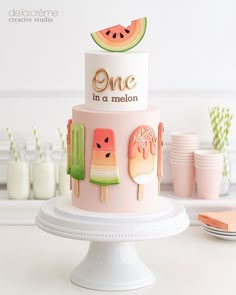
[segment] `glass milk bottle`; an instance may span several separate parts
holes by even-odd
[[[229,147],[228,146],[225,148],[224,155],[224,159],[222,175],[221,185],[220,192],[220,196],[225,196],[229,195],[230,191],[231,179],[231,175],[229,151]]]
[[[70,194],[70,177],[67,173],[67,160],[66,151],[63,149],[61,152],[61,158],[58,165],[58,181],[59,195],[62,196]]]
[[[8,198],[11,199],[19,200],[28,199],[30,195],[30,172],[29,165],[25,158],[26,150],[26,144],[22,144],[17,145],[15,152],[12,151],[7,166],[7,186]]]
[[[37,158],[32,164],[32,174],[33,194],[35,199],[48,199],[54,197],[56,193],[56,171],[54,161],[53,163],[51,155],[52,153],[52,148],[51,144],[44,144],[42,147],[41,151],[37,150]]]

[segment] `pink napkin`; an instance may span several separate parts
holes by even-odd
[[[207,225],[221,229],[228,231],[236,231],[236,212],[235,210],[231,210],[231,211],[211,212],[207,212],[201,213],[198,215],[198,219],[203,223]]]

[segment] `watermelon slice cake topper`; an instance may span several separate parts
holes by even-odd
[[[130,25],[126,27],[118,25],[101,30],[97,32],[91,33],[93,40],[102,48],[108,51],[119,52],[126,51],[136,46],[142,39],[146,31],[147,21],[146,17],[134,20],[133,20]]]

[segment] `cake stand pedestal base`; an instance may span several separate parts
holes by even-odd
[[[70,197],[56,197],[44,202],[36,218],[36,224],[43,230],[51,234],[67,238],[91,241],[90,246],[86,257],[71,274],[70,278],[73,283],[82,287],[98,290],[111,291],[118,291],[135,289],[147,286],[153,283],[155,279],[154,275],[140,259],[135,248],[135,241],[140,241],[167,237],[178,234],[185,230],[189,225],[189,219],[184,208],[165,197],[158,196],[160,205],[157,211],[149,214],[129,214],[107,213],[93,212],[82,210],[72,206]]]
[[[134,242],[91,242],[87,256],[85,258],[82,262],[72,273],[70,277],[71,281],[75,284],[83,287],[97,290],[118,291],[135,289],[144,287],[151,284],[155,281],[154,275],[140,259],[137,253]]]

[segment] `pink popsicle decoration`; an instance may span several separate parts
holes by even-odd
[[[144,184],[150,181],[154,175],[155,164],[157,151],[156,138],[154,130],[149,126],[143,126],[136,128],[130,137],[128,154],[129,160],[129,174],[133,181],[138,184],[138,188],[137,199],[142,201],[143,197]]]

